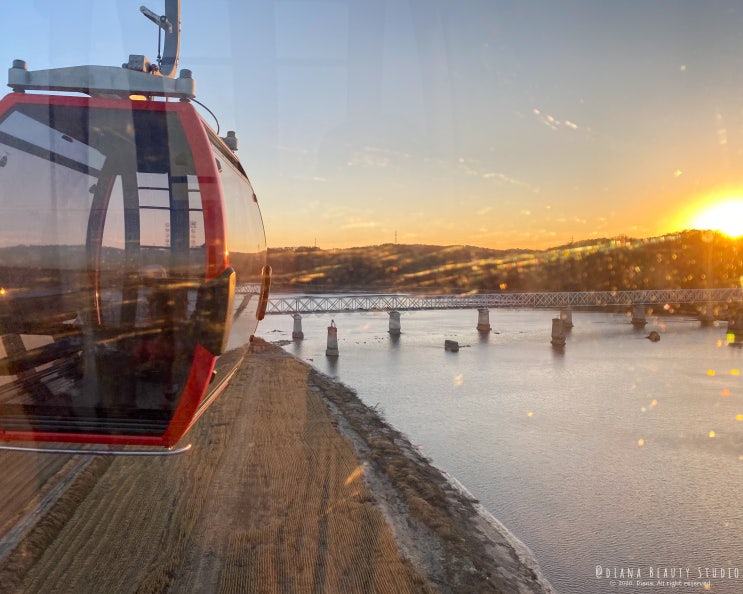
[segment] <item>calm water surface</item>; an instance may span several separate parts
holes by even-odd
[[[743,419],[743,350],[725,345],[725,326],[703,328],[696,320],[654,319],[638,332],[624,315],[573,312],[574,327],[562,352],[549,345],[553,311],[490,310],[491,333],[481,337],[476,330],[477,310],[402,312],[402,335],[396,340],[389,336],[386,312],[303,315],[304,338],[283,348],[355,389],[366,404],[379,406],[387,420],[403,432],[439,467],[459,479],[487,509],[532,550],[548,580],[562,593],[705,591],[684,581],[711,581],[711,592],[743,593]],[[257,335],[269,341],[290,340],[294,322],[289,315],[272,315],[262,322]],[[335,360],[326,358],[327,329],[332,318],[337,325],[340,356]],[[459,353],[444,352],[444,339],[459,340]],[[653,343],[644,338],[652,329],[661,332],[661,342]],[[634,573],[629,586],[618,582],[630,569]],[[672,576],[683,582],[672,589]]]

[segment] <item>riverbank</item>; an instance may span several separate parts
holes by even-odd
[[[525,550],[480,509],[476,501],[426,461],[408,440],[358,399],[352,391],[271,344],[256,339],[231,385],[188,435],[192,450],[178,457],[97,459],[85,468],[0,564],[0,592],[281,592],[552,592]],[[245,348],[227,355],[242,358]],[[29,473],[36,458],[29,458]]]
[[[460,592],[553,592],[527,548],[501,525],[455,480],[431,465],[408,440],[405,436],[387,424],[375,409],[364,405],[353,390],[312,369],[310,373],[310,384],[327,404],[342,434],[351,440],[364,472],[364,479],[384,513],[401,551],[425,577],[443,591]]]

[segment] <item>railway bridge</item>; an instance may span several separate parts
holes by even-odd
[[[701,309],[716,305],[735,307],[743,303],[743,288],[713,288],[709,289],[664,289],[621,291],[549,292],[510,292],[428,295],[406,294],[364,294],[286,295],[269,297],[266,314],[283,314],[364,311],[393,311],[434,309],[529,308],[603,307],[620,306],[631,308],[639,306],[657,306],[685,304],[695,304]],[[238,288],[238,294],[258,293],[258,286],[244,285]]]

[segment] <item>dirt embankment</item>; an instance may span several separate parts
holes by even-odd
[[[476,506],[424,460],[406,440],[360,402],[350,390],[326,378],[274,346],[257,340],[229,388],[187,436],[194,448],[181,456],[156,458],[126,457],[98,458],[84,468],[0,564],[0,592],[397,592],[550,592],[534,570],[523,563],[512,543],[498,535],[477,513]],[[27,472],[33,476],[39,463],[28,457]],[[45,465],[38,472],[50,473]]]

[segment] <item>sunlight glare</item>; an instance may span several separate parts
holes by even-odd
[[[733,238],[735,238],[743,236],[743,198],[731,198],[716,203],[708,207],[705,207],[693,220],[693,227],[700,230],[713,230],[721,232]]]

